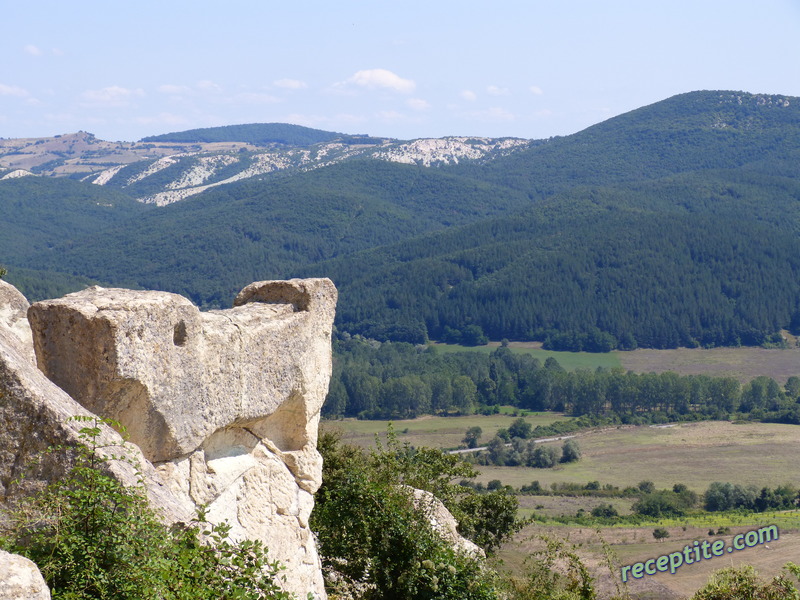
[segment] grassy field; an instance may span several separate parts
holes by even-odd
[[[619,486],[634,486],[642,480],[651,480],[660,488],[670,488],[677,483],[682,483],[697,492],[704,492],[710,482],[719,481],[761,486],[800,481],[800,464],[796,459],[800,451],[800,427],[789,425],[753,423],[737,424],[726,422],[680,423],[667,429],[644,426],[612,428],[581,435],[577,438],[583,453],[582,460],[552,469],[482,466],[478,480],[485,483],[495,478],[516,488],[537,479],[544,488],[555,482],[585,483],[594,480]]]
[[[687,348],[660,350],[643,349],[627,352],[616,351],[602,354],[591,353],[557,352],[542,350],[540,342],[510,342],[509,347],[513,352],[524,353],[537,357],[543,362],[552,355],[566,370],[621,367],[639,373],[674,371],[681,374],[703,374],[711,376],[730,376],[744,383],[762,374],[771,377],[783,385],[791,375],[800,375],[800,347],[785,349],[768,349],[756,347],[724,348],[703,349],[699,348]],[[442,344],[433,344],[442,352],[471,351],[491,353],[499,346],[499,342],[490,342],[487,346],[471,347]]]
[[[729,546],[734,535],[747,532],[765,525],[778,524],[781,539],[762,545],[690,565],[684,565],[673,575],[667,572],[628,581],[628,589],[632,596],[641,600],[677,600],[686,598],[707,582],[713,572],[726,567],[753,564],[762,576],[768,578],[778,574],[785,563],[791,561],[796,562],[800,551],[800,533],[781,526],[771,514],[751,523],[731,528],[729,534],[708,536],[708,527],[690,524],[665,526],[671,537],[657,543],[651,534],[656,525],[639,528],[608,528],[598,531],[591,528],[557,527],[533,524],[522,530],[511,543],[504,545],[499,554],[505,568],[514,573],[524,573],[526,558],[543,547],[539,536],[546,535],[568,540],[572,544],[579,545],[577,551],[596,578],[599,599],[610,597],[615,591],[616,584],[621,584],[620,567],[681,550],[696,541],[723,539]],[[609,549],[614,567],[609,569],[607,557]]]
[[[509,347],[512,352],[528,354],[539,359],[542,363],[551,357],[555,358],[565,370],[587,369],[593,370],[599,367],[610,368],[622,366],[617,352],[605,353],[570,352],[559,352],[543,350],[539,342],[510,342]],[[470,347],[458,345],[437,343],[432,345],[441,353],[472,351],[487,353],[495,351],[500,344],[496,342],[491,342],[485,346]]]
[[[713,481],[728,481],[745,485],[770,486],[800,482],[800,467],[795,458],[800,450],[800,430],[797,426],[773,424],[735,424],[723,422],[704,422],[665,428],[636,427],[604,430],[579,436],[583,457],[580,462],[555,469],[480,467],[480,482],[496,479],[515,486],[537,480],[545,487],[553,482],[585,482],[595,480],[623,487],[644,480],[653,480],[659,489],[681,482],[700,493]],[[771,577],[779,573],[784,564],[800,557],[800,510],[758,514],[703,514],[677,519],[666,519],[640,527],[621,526],[601,528],[535,523],[520,531],[499,553],[505,568],[515,573],[523,573],[525,559],[542,546],[538,536],[548,534],[580,545],[579,553],[596,576],[601,598],[612,596],[619,574],[619,567],[677,551],[696,540],[731,539],[733,535],[768,525],[777,525],[782,535],[778,541],[698,563],[681,567],[676,575],[662,573],[633,581],[628,588],[634,598],[668,600],[686,598],[703,585],[714,571],[732,565],[753,564],[763,576]],[[629,514],[631,499],[606,499],[583,497],[520,496],[520,516],[528,516],[535,512],[544,516],[575,515],[580,508],[587,512],[599,504],[610,501],[621,514]],[[656,526],[666,528],[671,537],[661,542],[655,541],[651,533]],[[617,556],[615,571],[609,571],[604,554],[608,548]],[[730,534],[708,537],[709,530],[717,531],[721,527],[730,528]]]
[[[478,467],[481,483],[496,479],[516,487],[538,480],[543,487],[559,482],[585,483],[592,480],[624,487],[649,479],[659,488],[669,488],[681,482],[700,494],[714,481],[773,487],[785,483],[800,484],[800,426],[754,423],[704,422],[682,423],[667,427],[630,426],[600,429],[577,436],[584,455],[580,461],[553,469],[536,469],[521,467]],[[707,581],[712,572],[730,565],[753,564],[763,576],[775,576],[787,561],[799,562],[800,550],[800,510],[750,515],[723,515],[705,514],[678,519],[667,519],[640,527],[623,526],[598,528],[546,523],[530,524],[501,548],[498,556],[503,562],[503,568],[517,574],[523,573],[525,560],[543,543],[537,537],[544,533],[581,545],[578,551],[596,578],[600,598],[611,597],[619,580],[619,567],[677,551],[696,540],[725,538],[728,543],[733,535],[765,525],[777,525],[782,535],[778,541],[691,565],[684,565],[675,576],[663,573],[632,581],[628,589],[638,600],[676,600],[688,597]],[[467,428],[476,425],[483,429],[483,441],[489,440],[500,427],[508,427],[515,416],[504,414],[488,416],[450,417],[429,417],[393,423],[399,438],[416,446],[457,447]],[[621,514],[630,514],[634,499],[551,496],[519,496],[521,518],[535,513],[549,517],[575,514],[581,509],[589,513],[598,504],[611,502]],[[339,429],[345,441],[367,447],[374,444],[375,433],[385,436],[388,421],[323,421],[322,429]],[[559,414],[541,413],[525,416],[534,426],[566,418]],[[651,534],[655,527],[666,527],[671,537],[658,543]],[[708,531],[728,526],[730,534],[709,538]],[[609,570],[605,553],[609,549],[617,557],[614,570]]]
[[[742,382],[747,382],[758,376],[765,375],[771,377],[783,386],[790,375],[800,375],[800,348],[783,349],[743,348],[686,349],[688,348],[664,350],[641,349],[630,352],[616,352],[624,369],[639,372],[656,372],[673,371],[683,374],[703,374],[711,376],[731,376]]]
[[[483,432],[480,442],[488,442],[500,428],[507,428],[517,417],[513,416],[513,410],[505,406],[502,414],[486,416],[482,415],[451,417],[440,417],[426,416],[409,420],[400,420],[391,422],[399,440],[418,447],[423,446],[448,449],[459,447],[467,429],[474,426],[480,426]],[[364,447],[374,446],[376,433],[384,442],[390,421],[343,419],[344,420],[323,421],[320,426],[323,431],[339,431],[344,442]],[[528,413],[523,417],[534,426],[541,425],[548,425],[556,421],[570,419],[561,413]]]

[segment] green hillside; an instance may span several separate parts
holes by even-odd
[[[532,198],[543,198],[578,185],[604,185],[622,182],[660,178],[672,174],[710,169],[744,168],[756,164],[784,171],[788,170],[787,152],[796,153],[800,146],[800,100],[791,97],[759,95],[725,91],[707,91],[682,94],[605,121],[571,136],[552,138],[546,142],[499,159],[479,168],[468,164],[451,167],[454,171],[525,191]]]
[[[143,138],[141,142],[207,143],[222,142],[241,142],[261,146],[261,145],[278,144],[289,146],[307,146],[340,138],[342,134],[295,125],[282,123],[256,123],[195,129],[179,132],[175,132]]]
[[[61,244],[55,251],[35,254],[20,265],[35,269],[64,270],[112,284],[167,290],[186,295],[201,306],[228,306],[240,288],[254,280],[288,277],[297,272],[301,266],[412,237],[428,231],[471,222],[523,206],[527,200],[522,194],[461,178],[436,170],[379,161],[357,160],[290,177],[280,177],[263,182],[249,181],[217,188],[194,199],[161,208],[121,225],[85,236],[77,243]]]
[[[308,275],[332,276],[341,292],[336,325],[342,330],[378,338],[420,342],[430,338],[467,343],[484,337],[544,341],[550,349],[601,350],[613,347],[752,344],[771,343],[780,327],[800,328],[799,182],[796,167],[800,154],[800,99],[733,92],[697,92],[678,96],[612,119],[571,136],[547,140],[494,160],[432,169],[359,158],[321,169],[220,186],[188,200],[159,209],[128,208],[119,192],[112,218],[100,219],[103,203],[95,200],[94,213],[86,205],[66,203],[63,215],[45,211],[41,224],[30,215],[9,225],[16,237],[3,249],[8,266],[58,272],[112,284],[161,289],[185,294],[200,306],[227,306],[238,288],[253,280]],[[103,199],[114,190],[95,190]]]
[[[611,348],[759,344],[793,321],[800,295],[799,182],[770,176],[715,171],[677,176],[660,181],[601,188],[580,188],[541,202],[523,214],[497,218],[315,265],[303,273],[330,275],[340,288],[339,328],[370,337],[420,342],[427,338],[454,341],[475,324],[492,339],[543,340],[552,349],[603,351]]]

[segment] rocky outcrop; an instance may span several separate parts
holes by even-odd
[[[439,499],[431,493],[427,491],[409,487],[413,500],[415,508],[423,512],[428,519],[434,531],[443,539],[454,547],[459,552],[475,557],[485,557],[484,550],[471,541],[460,535],[457,529],[459,523],[452,514]]]
[[[20,352],[29,359],[31,363],[35,364],[35,357],[31,332],[27,317],[27,313],[29,306],[27,299],[13,286],[4,281],[0,280],[0,329],[6,330],[15,336],[8,341]]]
[[[207,505],[210,521],[229,520],[232,537],[264,540],[272,557],[286,565],[287,589],[304,598],[307,591],[324,598],[319,558],[308,522],[315,492],[321,482],[321,459],[316,450],[317,426],[331,371],[330,339],[337,291],[328,279],[252,283],[238,295],[231,310],[201,312],[182,296],[161,292],[94,288],[30,306],[28,313],[39,370],[35,368],[8,327],[0,321],[0,477],[7,495],[23,491],[8,488],[19,470],[35,453],[55,443],[75,443],[75,426],[65,421],[73,414],[94,414],[119,421],[127,430],[143,468],[151,503],[171,522],[189,519],[199,505]],[[65,465],[41,463],[32,482],[52,480]],[[103,434],[112,443],[122,442],[117,433],[105,428]],[[115,466],[121,479],[127,477],[124,462]]]
[[[43,578],[36,565],[27,558],[0,550],[0,600],[51,600],[50,592]]]

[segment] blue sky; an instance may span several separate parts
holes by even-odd
[[[409,0],[402,2],[229,0],[221,2],[173,0],[126,2],[36,1],[1,3],[0,137],[35,137],[85,130],[103,139],[133,141],[149,135],[198,127],[257,122],[289,122],[334,131],[407,138],[453,135],[544,137],[573,133],[602,120],[683,92],[705,89],[726,89],[800,96],[800,0],[676,0],[655,2],[619,0],[492,1]]]

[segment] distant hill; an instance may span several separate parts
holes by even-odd
[[[237,290],[254,280],[287,277],[305,265],[408,238],[421,233],[467,223],[523,207],[527,202],[525,195],[470,180],[463,180],[436,169],[372,160],[358,160],[265,181],[247,180],[207,191],[192,200],[154,209],[121,225],[94,232],[81,231],[80,240],[71,235],[53,251],[29,254],[20,266],[55,271],[65,269],[100,281],[182,293],[202,307],[228,306]],[[84,185],[99,192],[108,188]]]
[[[230,142],[241,142],[260,146],[276,144],[294,147],[299,147],[332,141],[343,136],[343,134],[325,131],[302,126],[282,123],[256,123],[195,129],[179,132],[170,133],[143,138],[140,142],[203,143]]]
[[[429,338],[463,342],[484,333],[495,339],[539,339],[554,349],[593,349],[779,343],[779,329],[800,327],[800,98],[720,91],[683,94],[606,121],[574,135],[538,141],[447,138],[352,149],[337,143],[306,149],[267,150],[227,147],[216,154],[155,158],[96,175],[105,185],[76,184],[66,189],[59,221],[57,194],[52,189],[41,220],[19,195],[7,241],[0,235],[0,263],[37,272],[59,272],[111,284],[163,289],[184,294],[203,307],[227,306],[238,287],[257,279],[315,275],[331,276],[340,290],[337,329],[378,338],[420,342]],[[142,213],[124,204],[125,195],[165,194],[189,180],[193,197]],[[0,180],[0,199],[5,185],[34,185]],[[111,198],[115,209],[102,213]]]

